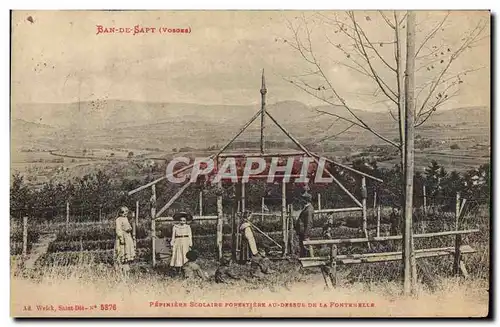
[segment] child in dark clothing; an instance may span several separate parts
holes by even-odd
[[[226,258],[222,258],[220,264],[217,269],[215,273],[215,279],[216,283],[227,283],[231,280],[239,280],[241,279],[238,275],[234,273],[231,267],[231,259]]]
[[[182,270],[184,278],[200,278],[201,280],[205,280],[206,276],[199,265],[194,261],[196,261],[198,257],[198,253],[195,251],[191,250],[186,253],[186,258],[189,260],[182,266]]]
[[[267,257],[267,255],[268,249],[261,249],[256,256],[253,257],[251,261],[252,263],[251,265],[253,269],[252,270],[252,275],[255,277],[263,277],[265,273],[266,274],[273,274],[274,270],[271,268],[272,264],[271,260]]]

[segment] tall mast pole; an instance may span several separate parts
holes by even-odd
[[[264,68],[262,71],[262,81],[260,93],[261,93],[261,120],[260,141],[260,151],[263,155],[264,151],[264,138],[265,120],[265,116],[266,108],[265,110],[266,101],[265,103],[267,90],[266,87],[265,83]]]

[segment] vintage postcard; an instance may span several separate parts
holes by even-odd
[[[490,11],[201,11],[11,11],[11,146],[10,225],[11,317],[488,317],[490,310],[491,133],[490,128]]]

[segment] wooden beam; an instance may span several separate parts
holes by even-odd
[[[364,238],[350,238],[342,239],[320,240],[314,240],[304,241],[304,245],[321,245],[328,244],[359,243],[379,241],[400,240],[402,239],[402,235],[390,235],[392,236],[387,236]],[[429,238],[436,237],[453,235],[462,234],[467,234],[479,232],[479,229],[472,229],[470,230],[448,231],[431,233],[415,234],[412,236],[415,238]]]
[[[203,160],[211,159],[218,156],[231,145],[234,140],[245,131],[248,126],[252,124],[255,119],[260,115],[260,109],[240,130],[232,139],[228,142],[215,154],[213,154]],[[145,189],[169,177],[184,171],[193,167],[195,163],[193,163],[173,172],[173,173],[166,175],[151,182],[128,192],[128,195],[131,195],[135,193]]]
[[[66,228],[69,228],[70,216],[70,206],[69,201],[66,201]]]
[[[261,221],[263,221],[263,219],[265,212],[264,213],[265,205],[265,198],[263,197],[261,197],[261,212],[260,217],[261,215]]]
[[[283,247],[277,242],[256,226],[250,222],[250,225],[257,231],[265,237],[270,240],[281,249],[283,249]]]
[[[216,244],[217,248],[217,256],[218,260],[221,260],[223,255],[222,249],[223,231],[223,201],[222,194],[223,190],[222,183],[219,179],[217,186],[218,187],[217,194],[217,230]],[[219,162],[219,158],[216,156],[216,166],[218,171],[220,167]],[[256,116],[252,119],[254,119],[258,116]]]
[[[217,157],[229,147],[232,143],[237,138],[245,131],[248,126],[252,124],[259,116],[261,112],[260,109],[239,131],[226,145],[221,148],[215,156]]]
[[[326,209],[316,210],[313,212],[319,214],[326,213],[334,213],[345,212],[362,211],[363,209],[364,208],[356,207],[350,207],[348,208],[342,208]]]
[[[139,224],[139,202],[137,199],[136,203],[135,218],[135,222],[137,227]]]
[[[23,230],[22,237],[23,241],[22,246],[22,255],[25,256],[27,255],[28,236],[28,218],[27,216],[23,216]]]
[[[369,237],[367,227],[367,194],[366,179],[363,175],[362,180],[361,188],[362,200],[362,224],[363,232],[366,238],[368,238]],[[369,241],[368,243],[367,241],[367,245],[370,250],[371,248]]]
[[[138,192],[148,188],[163,180],[167,178],[167,176],[163,176],[161,177],[137,188],[128,192],[128,194],[129,196],[134,194]],[[177,173],[178,173],[178,171],[174,172]],[[184,168],[186,168],[185,166]]]
[[[182,186],[170,200],[159,210],[155,217],[155,218],[158,217],[170,207],[182,194],[187,188],[188,186],[192,184],[191,181],[188,181],[187,183]]]
[[[337,285],[337,263],[338,251],[337,246],[333,244],[330,248],[330,259],[329,257],[330,263],[330,272],[329,276],[334,287]]]
[[[376,232],[377,237],[380,237],[380,227],[381,219],[380,221],[381,217],[381,207],[379,203],[377,206],[377,227]]]
[[[266,113],[273,122],[281,129],[283,133],[289,137],[298,147],[308,155],[313,158],[315,162],[319,165],[319,160],[306,148],[287,131],[275,118],[266,111]],[[329,170],[325,167],[324,171],[328,174],[347,195],[360,207],[362,207],[361,201],[360,203],[349,190],[346,189],[344,185],[337,180]]]
[[[305,154],[304,152],[300,151],[294,151],[292,152],[285,152],[263,153],[265,154],[257,153],[224,153],[220,154],[220,157],[225,158],[229,157],[236,158],[251,158],[256,157],[260,158],[273,157],[279,157],[300,156],[304,156]]]
[[[155,221],[156,215],[156,188],[154,183],[151,187],[152,194],[151,201],[151,226],[152,254],[152,264],[154,268],[156,264],[156,225]]]
[[[288,174],[280,175],[278,174],[274,175],[270,175],[265,174],[261,175],[253,175],[249,176],[249,180],[254,179],[263,179],[272,178],[273,180],[277,178],[289,178],[287,179],[295,178],[299,178],[303,177],[299,174]],[[240,181],[244,178],[241,176],[237,176],[237,181]],[[234,176],[233,178],[227,178],[233,180]],[[227,179],[225,178],[221,178],[224,180]]]
[[[265,126],[265,121],[266,103],[266,96],[267,90],[265,84],[264,68],[262,71],[262,83],[260,92],[261,94],[261,111],[260,115],[261,119],[260,134],[260,151],[263,155],[264,152],[265,146],[264,134]]]
[[[461,253],[462,244],[461,243],[461,235],[456,235],[455,238],[455,242],[454,257],[453,272],[457,277],[460,271]]]
[[[468,199],[464,198],[463,197],[462,202],[459,213],[459,217],[461,217],[463,212],[463,210],[467,200]]]
[[[282,181],[282,195],[281,208],[282,228],[283,244],[284,244],[283,249],[283,253],[284,257],[287,254],[288,250],[288,239],[287,235],[288,231],[287,225],[286,202],[286,183],[284,178]]]
[[[289,232],[288,230],[289,253],[292,254],[294,253],[295,249],[294,238],[295,228],[294,224],[294,220],[292,216],[292,205],[290,204],[288,204],[288,211],[287,209],[288,219],[289,223],[288,224]]]
[[[347,264],[369,263],[378,262],[395,261],[402,260],[402,251],[397,252],[372,253],[345,255],[337,255],[336,259],[338,263]],[[446,247],[444,248],[433,248],[416,250],[415,255],[417,259],[432,257],[452,255],[456,252],[454,247]],[[298,258],[303,267],[311,267],[327,265],[330,260],[330,256],[325,256],[321,257],[310,257]],[[461,254],[469,254],[477,251],[468,245],[463,245],[460,249]]]
[[[423,208],[424,216],[428,215],[427,214],[427,200],[426,191],[426,187],[427,186],[423,185]]]
[[[245,184],[242,180],[241,187],[241,210],[244,214],[246,210],[246,201],[245,188]]]
[[[375,177],[360,171],[353,168],[337,162],[328,158],[324,157],[323,157],[325,160],[327,162],[342,168],[348,170],[357,174],[371,179],[382,183],[383,181],[382,179]],[[311,152],[309,153],[315,157],[320,158],[322,157],[320,155],[313,152]]]
[[[202,216],[203,214],[203,192],[204,191],[200,190],[199,195],[199,216]]]
[[[217,220],[218,218],[218,216],[214,215],[207,215],[203,216],[193,216],[193,220],[202,221]],[[168,222],[173,221],[173,217],[169,217],[157,217],[155,220],[158,222]]]

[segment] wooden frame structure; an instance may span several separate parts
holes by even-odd
[[[267,91],[265,82],[264,69],[262,73],[261,100],[261,107],[239,131],[234,137],[215,153],[206,158],[214,160],[218,169],[220,164],[219,158],[227,158],[274,157],[307,156],[319,165],[320,156],[308,150],[266,110],[266,95]],[[172,218],[161,216],[182,194],[192,183],[188,180],[177,192],[160,210],[156,211],[156,184],[174,175],[192,169],[195,164],[190,164],[182,168],[128,192],[129,196],[149,188],[151,189],[151,221],[152,251],[153,255],[152,259],[153,267],[156,263],[155,250],[156,228],[156,222],[173,220]],[[380,179],[329,159],[324,158],[326,162],[361,176],[362,194],[361,202],[325,167],[324,172],[355,202],[355,207],[315,210],[315,213],[331,213],[361,211],[362,215],[364,236],[368,236],[367,227],[366,178],[380,182],[384,182]],[[272,153],[266,153],[264,136],[266,116],[301,150],[292,152]],[[231,144],[260,116],[260,153],[223,153]],[[283,177],[282,188],[282,201],[281,210],[283,241],[283,255],[289,254],[288,244],[292,234],[293,226],[291,222],[291,211],[286,201],[286,182]],[[219,260],[222,256],[223,199],[221,194],[217,194],[217,216],[203,216],[201,210],[199,216],[194,216],[194,220],[217,220],[217,234],[216,241]],[[239,215],[235,214],[232,222],[233,230],[232,251],[234,258],[240,245],[239,238]],[[245,184],[243,180],[239,183],[241,188],[241,197],[238,202],[238,213],[245,212],[246,207],[245,194]],[[265,178],[277,176],[260,175]],[[223,188],[220,180],[217,187]],[[287,177],[294,177],[293,174]]]
[[[331,248],[329,256],[315,257],[305,257],[299,258],[303,268],[320,267],[327,287],[330,288],[335,287],[337,283],[337,265],[342,264],[346,265],[351,264],[369,263],[395,261],[401,261],[403,257],[403,251],[339,255],[337,247],[343,244],[378,242],[403,239],[402,235],[393,235],[389,236],[383,236],[364,238],[336,239],[324,240],[313,240],[305,241],[304,244],[310,246],[327,245]],[[471,246],[462,244],[462,235],[479,232],[479,228],[469,230],[459,230],[418,234],[414,234],[412,238],[430,238],[455,235],[455,245],[451,247],[431,248],[415,250],[415,259],[453,255],[454,257],[453,272],[456,276],[460,273],[465,276],[469,276],[462,258],[463,255],[477,252]]]

